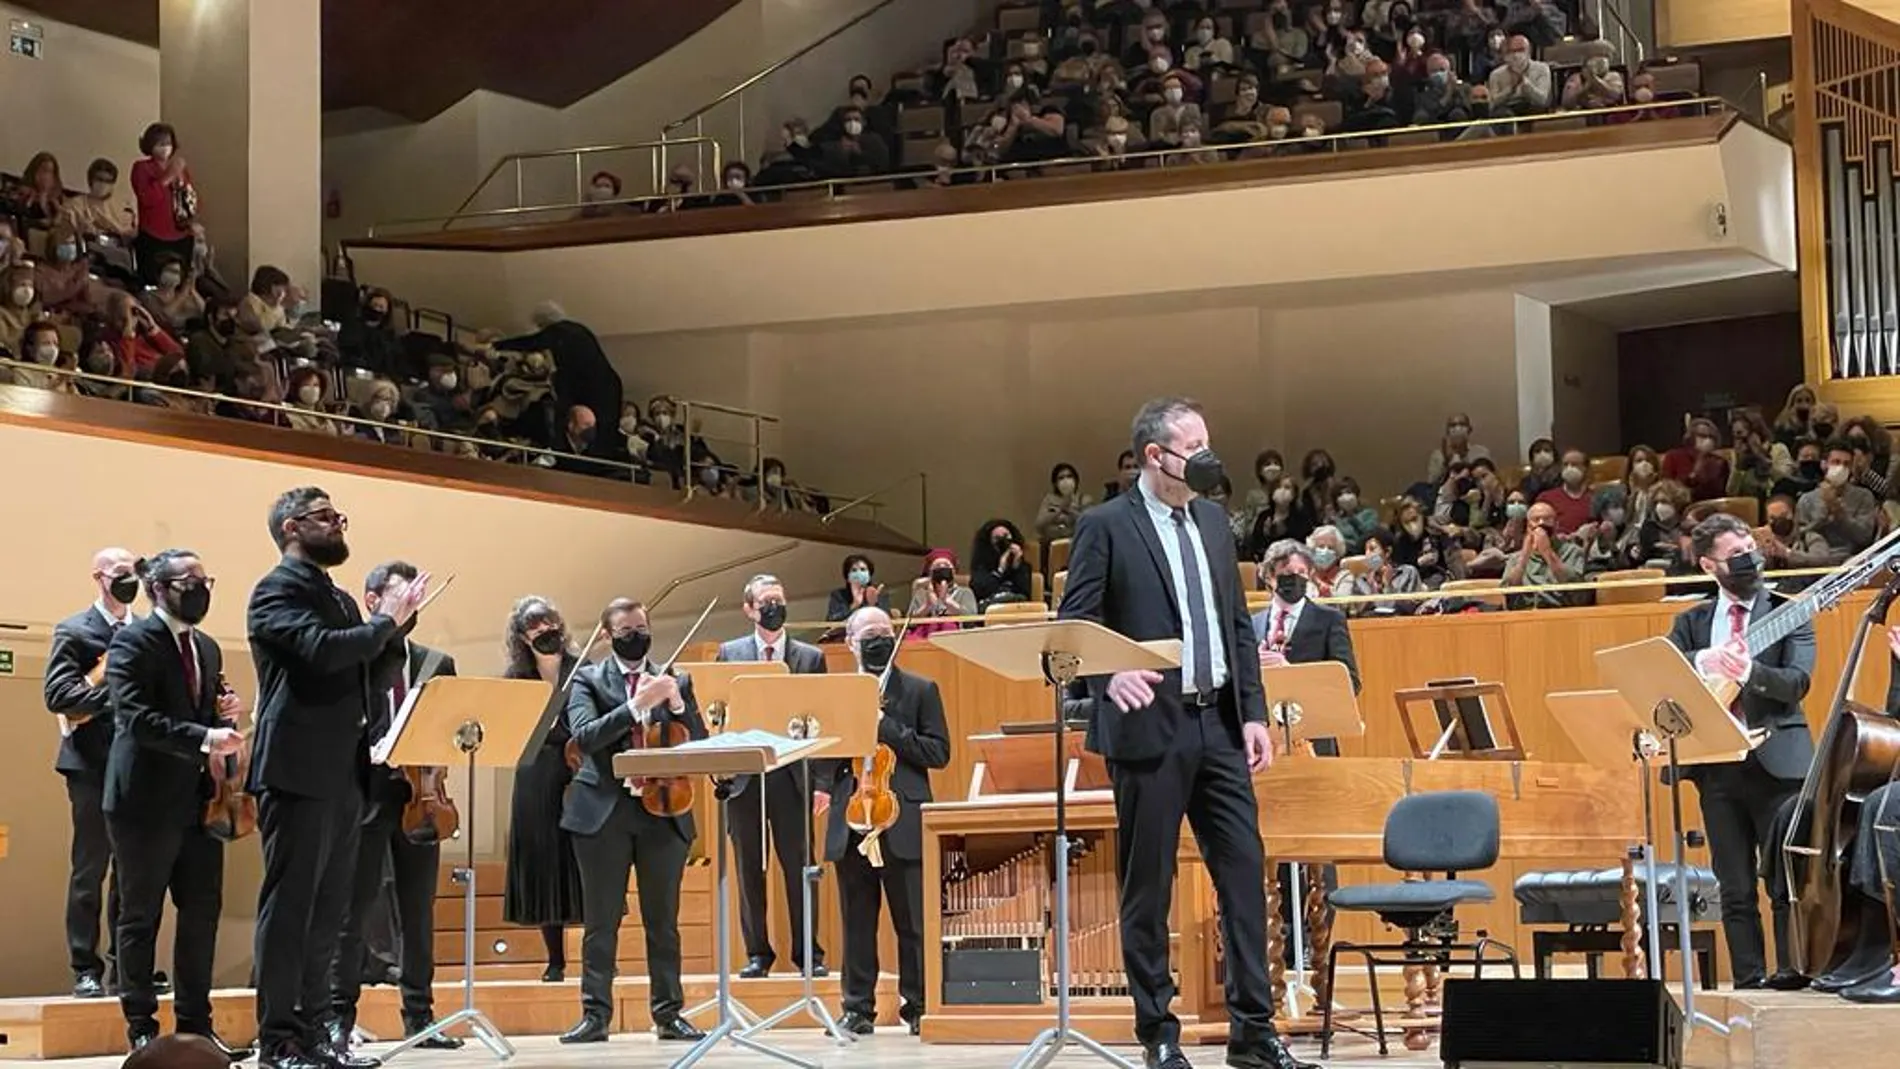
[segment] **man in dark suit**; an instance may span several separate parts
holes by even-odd
[[[569,693],[565,715],[571,736],[584,757],[564,798],[561,827],[571,834],[582,883],[584,927],[583,945],[582,1019],[559,1040],[568,1044],[606,1041],[612,1023],[619,929],[625,912],[629,871],[635,874],[650,978],[650,1008],[656,1034],[663,1040],[698,1040],[704,1034],[683,1018],[682,957],[678,921],[681,882],[696,828],[690,808],[675,817],[648,812],[644,794],[664,789],[661,785],[616,777],[612,766],[615,753],[645,746],[648,726],[683,725],[690,739],[708,735],[687,677],[657,673],[648,659],[652,636],[646,609],[638,602],[621,597],[609,603],[600,620],[612,643],[613,655],[579,671]]]
[[[55,626],[44,679],[44,700],[47,710],[57,716],[61,735],[55,766],[65,781],[71,815],[70,872],[64,921],[76,998],[97,998],[106,994],[108,964],[117,957],[112,949],[118,911],[118,879],[115,871],[104,902],[108,949],[104,960],[99,954],[101,898],[112,853],[102,806],[107,758],[115,728],[103,670],[106,649],[116,631],[133,619],[130,610],[140,588],[133,554],[123,548],[106,548],[93,557],[91,578],[99,593],[94,603]]]
[[[810,857],[811,796],[807,769],[802,766],[768,772],[761,787],[756,777],[742,777],[728,808],[738,879],[741,929],[748,959],[740,974],[741,979],[767,976],[777,957],[770,942],[765,889],[765,834],[768,826],[781,869],[792,934],[792,960],[803,970],[805,923],[801,879]],[[785,633],[786,597],[781,582],[772,575],[756,575],[744,588],[744,612],[754,623],[754,633],[722,643],[715,660],[722,662],[783,661],[794,675],[826,672],[824,652]],[[811,975],[825,977],[824,950],[814,936]]]
[[[176,1028],[181,1033],[206,1036],[230,1062],[249,1057],[251,1051],[230,1049],[213,1031],[210,993],[223,887],[223,844],[205,830],[204,805],[214,792],[214,776],[236,773],[233,758],[244,744],[236,726],[239,699],[222,685],[222,656],[218,644],[198,628],[209,610],[212,584],[195,552],[173,549],[158,554],[144,565],[144,579],[154,613],[119,629],[107,652],[107,683],[117,724],[106,766],[103,807],[119,876],[121,900],[117,938],[120,995],[131,1047],[137,1051],[157,1036],[158,999],[152,983],[156,936],[168,892],[177,909],[174,946]]]
[[[402,1015],[405,1039],[433,1024],[434,912],[441,849],[439,842],[413,842],[402,832],[402,813],[411,796],[411,786],[400,769],[374,764],[369,770],[367,797],[360,825],[352,888],[331,980],[330,1014],[325,1027],[332,1047],[347,1049],[356,1024],[357,1008],[367,964],[367,924],[383,894],[385,873],[394,872]],[[453,658],[407,638],[419,618],[412,616],[374,664],[376,682],[366,734],[372,749],[387,733],[408,695],[430,678],[457,675]],[[398,560],[378,565],[366,576],[364,605],[373,615],[420,576],[414,565]],[[426,1049],[453,1050],[465,1045],[457,1036],[435,1035],[417,1045]]]
[[[875,1028],[880,888],[890,909],[898,944],[900,1016],[913,1036],[918,1033],[925,1005],[923,966],[923,904],[921,806],[933,799],[928,772],[948,766],[952,746],[939,690],[933,681],[898,670],[892,663],[897,641],[888,613],[870,606],[850,615],[845,636],[862,673],[885,674],[877,739],[897,758],[889,785],[898,800],[896,823],[866,847],[865,836],[846,823],[847,803],[858,788],[857,761],[836,761],[836,776],[824,804],[831,814],[824,856],[836,866],[844,928],[841,1027],[852,1033],[870,1035]]]
[[[1778,861],[1777,843],[1769,832],[1779,809],[1802,788],[1813,754],[1813,744],[1800,702],[1809,688],[1816,647],[1812,626],[1806,623],[1771,647],[1753,652],[1743,638],[1748,627],[1774,607],[1761,582],[1761,558],[1747,524],[1731,516],[1718,513],[1697,525],[1690,538],[1701,569],[1718,580],[1718,598],[1699,603],[1675,617],[1668,639],[1692,658],[1698,671],[1708,679],[1734,681],[1742,692],[1730,712],[1752,732],[1765,733],[1763,741],[1742,762],[1692,767],[1683,774],[1697,785],[1713,870],[1722,888],[1722,917],[1736,988],[1798,987],[1806,983],[1792,971],[1788,949],[1788,897],[1779,881],[1769,881],[1778,972],[1769,977],[1756,889],[1764,855]]]
[[[1188,1069],[1172,1001],[1168,918],[1182,817],[1191,822],[1216,890],[1226,957],[1225,1001],[1231,1024],[1226,1064],[1237,1069],[1295,1069],[1303,1065],[1288,1052],[1274,1029],[1265,955],[1263,852],[1251,774],[1267,768],[1273,757],[1255,647],[1227,516],[1218,505],[1200,498],[1219,489],[1224,475],[1197,403],[1170,397],[1145,403],[1133,421],[1132,444],[1141,471],[1132,490],[1079,516],[1060,617],[1096,621],[1133,640],[1179,639],[1183,663],[1169,672],[1133,671],[1089,680],[1096,707],[1085,743],[1107,761],[1116,807],[1123,957],[1146,1063],[1157,1069]]]
[[[264,864],[255,935],[256,1004],[262,1064],[280,1069],[370,1069],[379,1062],[333,1047],[323,1023],[330,1001],[330,974],[352,890],[360,819],[369,772],[365,727],[378,703],[373,666],[406,625],[428,592],[425,572],[364,622],[353,599],[334,585],[327,572],[347,560],[346,519],[319,487],[301,487],[281,494],[270,510],[269,529],[284,558],[253,589],[248,609],[248,631],[260,690],[249,790],[258,797]]]

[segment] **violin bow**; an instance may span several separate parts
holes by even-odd
[[[709,602],[673,652],[656,674],[663,675],[671,674],[673,667],[718,603],[718,599],[715,595]]]

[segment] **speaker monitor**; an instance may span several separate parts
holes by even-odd
[[[1534,1064],[1545,1069],[1581,1066],[1636,1066],[1681,1069],[1684,1018],[1661,980],[1495,980],[1447,979],[1444,988],[1440,1055],[1446,1069],[1477,1069]]]

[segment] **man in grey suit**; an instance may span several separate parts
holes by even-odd
[[[779,856],[793,937],[792,961],[804,970],[804,916],[801,877],[810,856],[810,816],[813,799],[803,766],[767,773],[762,788],[754,777],[745,777],[729,801],[730,831],[737,857],[741,928],[748,959],[740,978],[764,978],[776,960],[768,929],[765,889],[765,832],[769,824],[773,851]],[[779,578],[763,573],[750,578],[744,589],[744,611],[754,624],[753,633],[722,643],[716,659],[722,662],[784,661],[793,674],[817,674],[826,672],[825,654],[817,647],[785,635],[786,596]],[[824,950],[813,937],[811,970],[813,976],[825,976]],[[827,807],[831,800],[820,792]]]

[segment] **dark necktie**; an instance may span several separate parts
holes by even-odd
[[[191,632],[188,630],[177,635],[177,643],[182,663],[188,696],[195,707],[200,697],[198,672],[191,646]]]
[[[393,683],[392,690],[392,716],[401,709],[406,697],[407,687],[403,674],[398,674]]]
[[[1269,640],[1269,649],[1278,652],[1284,649],[1286,638],[1286,626],[1287,614],[1285,610],[1276,608],[1274,624]]]
[[[1204,594],[1201,572],[1197,565],[1185,511],[1178,507],[1171,512],[1178,544],[1187,599],[1187,612],[1191,646],[1195,662],[1191,688],[1197,693],[1206,694],[1213,689],[1211,658],[1211,638],[1209,624],[1204,612]]]
[[[1744,638],[1748,608],[1738,601],[1730,605],[1730,641],[1740,641]],[[1742,707],[1742,699],[1739,691],[1729,708],[1730,715],[1739,723],[1746,727],[1746,722]]]
[[[764,647],[762,661],[770,662],[774,660],[774,654],[775,646],[769,644]]]

